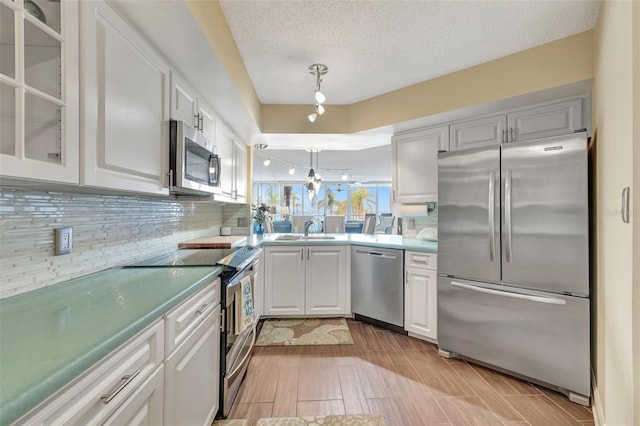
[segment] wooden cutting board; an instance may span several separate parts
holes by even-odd
[[[247,236],[215,236],[213,237],[203,237],[179,243],[178,246],[179,249],[228,249],[247,244]]]

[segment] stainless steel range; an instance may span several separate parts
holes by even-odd
[[[199,266],[218,265],[225,268],[220,276],[223,291],[221,293],[221,320],[220,392],[219,411],[216,417],[227,417],[247,369],[256,339],[256,320],[253,307],[254,285],[260,267],[259,256],[262,250],[252,246],[243,247],[226,250],[205,249],[201,250],[180,250],[139,262],[129,266],[139,267],[150,266]]]
[[[225,269],[221,276],[223,288],[227,290],[222,292],[222,308],[224,319],[221,347],[221,372],[224,372],[221,378],[220,401],[220,416],[227,418],[247,369],[256,339],[256,328],[257,320],[254,314],[253,298],[256,279],[260,268],[259,255],[262,250],[252,246],[246,246],[218,261],[217,265],[222,265]]]

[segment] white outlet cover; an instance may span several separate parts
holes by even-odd
[[[72,252],[72,230],[71,226],[66,228],[57,228],[55,231],[55,254],[58,255],[68,254]]]

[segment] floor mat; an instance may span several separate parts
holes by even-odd
[[[303,319],[266,319],[256,342],[256,346],[303,345],[336,345],[353,344],[353,340],[347,324],[344,318],[307,318]]]

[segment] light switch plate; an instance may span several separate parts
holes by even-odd
[[[249,225],[248,217],[238,217],[237,220],[237,226],[240,227],[248,227]]]
[[[68,254],[72,252],[72,227],[67,227],[65,228],[59,228],[55,229],[55,254],[58,255]]]

